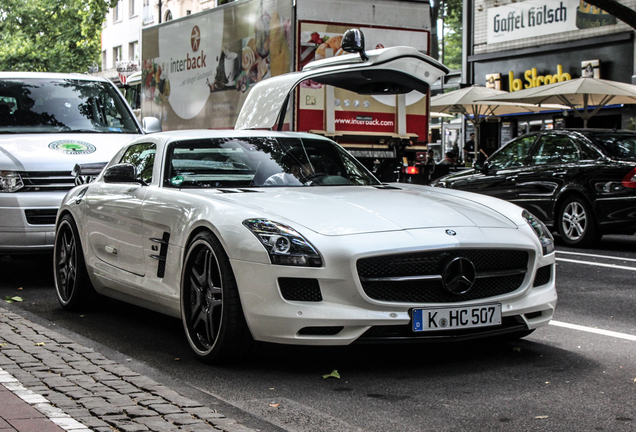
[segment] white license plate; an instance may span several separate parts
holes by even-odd
[[[412,328],[414,332],[442,330],[446,330],[492,326],[501,324],[501,304],[488,304],[467,307],[451,308],[412,309]]]

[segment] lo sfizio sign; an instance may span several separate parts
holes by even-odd
[[[595,20],[593,25],[585,25],[592,18],[611,17],[599,10],[591,10],[587,3],[579,0],[572,0],[552,1],[548,0],[538,1],[530,0],[488,9],[487,38],[487,43],[491,44],[533,37],[548,35],[615,23],[615,20]]]

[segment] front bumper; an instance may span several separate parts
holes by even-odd
[[[278,343],[306,345],[347,345],[355,342],[374,341],[417,341],[485,337],[516,331],[531,330],[548,324],[554,313],[557,300],[555,285],[554,253],[547,256],[537,256],[536,245],[523,229],[507,229],[503,237],[501,229],[460,228],[455,228],[460,235],[451,239],[439,229],[433,229],[332,238],[320,245],[318,239],[310,239],[325,257],[325,266],[321,268],[304,268],[277,266],[237,260],[232,261],[246,320],[255,340]],[[356,263],[359,258],[418,250],[488,248],[495,247],[510,249],[526,249],[529,253],[528,270],[520,287],[508,294],[457,303],[414,303],[379,301],[369,298],[364,291],[357,274]],[[441,307],[459,307],[487,303],[501,303],[503,324],[497,327],[486,327],[459,331],[425,332],[413,333],[409,331],[411,323],[410,311],[414,308]],[[284,298],[280,288],[279,278],[303,278],[318,280],[322,301],[291,301]],[[534,281],[537,269],[552,266],[549,280],[536,287]],[[403,245],[401,249],[387,249],[386,245]],[[490,238],[502,237],[499,244],[494,244]]]
[[[65,191],[57,191],[53,192],[0,193],[0,254],[41,253],[53,251],[55,232],[54,215],[60,207],[62,200],[66,193]],[[43,218],[27,218],[27,213],[38,215],[47,214],[51,217]]]

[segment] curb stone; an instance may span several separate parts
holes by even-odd
[[[31,322],[19,315],[0,307],[0,383],[39,411],[63,429],[68,431],[125,432],[149,431],[158,432],[188,431],[197,432],[247,432],[254,431],[221,414],[107,358],[100,353],[85,347],[53,331]]]

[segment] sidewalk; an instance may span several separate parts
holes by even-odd
[[[39,432],[87,431],[106,432],[120,431],[125,432],[147,431],[162,432],[182,431],[195,432],[223,431],[228,432],[245,432],[254,431],[152,380],[108,359],[101,354],[74,342],[66,337],[29,321],[17,314],[0,307],[0,431]]]

